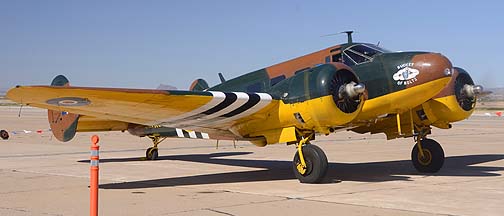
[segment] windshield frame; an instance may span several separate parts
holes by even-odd
[[[386,49],[385,49],[373,44],[363,43],[357,43],[351,45],[343,50],[342,53],[350,60],[352,65],[358,65],[367,63],[372,61],[375,56],[384,53],[392,52]],[[376,53],[370,56],[354,50],[352,48],[357,46],[363,46],[373,50],[377,52]],[[359,63],[354,60],[347,52],[351,52],[352,54],[359,55],[359,56],[364,58],[365,60]]]

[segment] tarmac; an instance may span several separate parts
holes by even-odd
[[[155,161],[144,161],[145,151],[151,144],[150,139],[131,136],[126,132],[80,133],[70,142],[62,143],[54,139],[48,129],[45,110],[24,107],[19,118],[19,107],[0,107],[0,129],[8,130],[11,136],[9,140],[0,140],[0,215],[89,215],[89,151],[91,134],[100,135],[100,169],[99,214],[104,215],[341,215],[504,215],[504,117],[488,116],[474,116],[467,120],[454,124],[451,130],[435,129],[430,137],[442,143],[446,156],[445,164],[440,172],[430,175],[419,174],[411,165],[410,156],[413,145],[413,139],[399,139],[387,141],[383,134],[372,135],[341,132],[326,136],[319,136],[313,143],[321,147],[327,154],[330,164],[326,181],[322,184],[300,184],[293,174],[291,164],[295,151],[295,147],[281,144],[264,147],[257,147],[246,142],[237,142],[236,149],[230,141],[220,141],[218,149],[215,141],[187,139],[169,139],[160,144],[160,159]]]

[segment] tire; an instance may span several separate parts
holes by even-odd
[[[421,143],[424,153],[425,158],[422,158],[417,145],[414,146],[411,153],[412,162],[417,171],[424,173],[435,173],[439,171],[442,167],[444,163],[445,157],[444,152],[440,144],[434,140],[430,139],[422,139]]]
[[[1,130],[0,133],[0,137],[4,140],[8,140],[9,139],[9,135],[7,131],[5,130]]]
[[[151,147],[146,150],[146,159],[149,160],[156,160],[158,157],[158,149],[153,147]]]
[[[303,154],[306,164],[306,172],[303,174],[300,173],[297,168],[297,165],[301,163],[300,160],[299,155],[297,151],[294,157],[292,167],[295,175],[298,180],[302,183],[320,183],[326,175],[328,167],[328,163],[327,158],[325,154],[322,149],[314,145],[308,144],[303,146],[302,150]]]

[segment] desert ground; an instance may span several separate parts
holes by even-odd
[[[216,142],[188,139],[168,139],[160,145],[160,159],[155,161],[146,161],[142,159],[151,141],[120,132],[95,133],[100,136],[100,200],[99,211],[101,215],[370,215],[504,215],[504,117],[488,116],[480,111],[469,119],[455,124],[451,130],[434,129],[431,137],[442,144],[446,155],[445,165],[439,173],[428,175],[417,173],[410,161],[410,153],[413,146],[413,139],[399,139],[387,141],[384,135],[362,135],[349,132],[342,132],[320,137],[313,143],[321,147],[327,154],[330,164],[326,181],[322,184],[300,184],[292,172],[291,161],[295,151],[294,147],[281,144],[260,148],[246,142],[237,142],[236,149],[231,142],[221,141],[217,149]],[[89,150],[91,133],[80,133],[70,142],[62,143],[54,139],[48,129],[45,110],[24,107],[21,111],[17,106],[1,106],[0,111],[0,128],[10,132],[9,140],[0,140],[0,215],[89,215]]]

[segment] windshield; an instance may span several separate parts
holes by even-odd
[[[349,47],[343,51],[344,55],[344,57],[343,55],[344,63],[350,66],[354,65],[361,64],[371,61],[375,55],[388,52],[391,52],[387,50],[372,44],[357,44]]]

